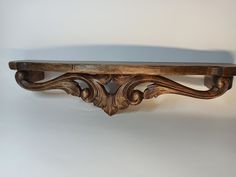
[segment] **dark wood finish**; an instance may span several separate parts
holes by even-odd
[[[91,102],[96,106],[102,108],[107,114],[111,115],[115,114],[118,110],[124,109],[131,105],[136,105],[142,102],[143,99],[148,99],[159,96],[163,94],[177,94],[202,99],[209,99],[217,97],[223,94],[232,87],[233,77],[236,73],[236,65],[230,64],[220,64],[178,63],[148,63],[114,62],[89,62],[47,61],[14,61],[9,63],[10,68],[13,69],[18,70],[15,77],[18,84],[22,87],[29,90],[36,91],[55,89],[61,89],[71,95],[80,97],[87,102]],[[208,90],[196,90],[173,81],[163,76],[165,75],[204,75],[205,79],[204,83],[208,88]],[[39,81],[44,79],[44,71],[55,71],[65,73],[60,76],[50,80],[44,81]],[[137,90],[137,86],[144,83],[149,83],[144,91]],[[82,87],[77,81],[83,81],[87,87]]]
[[[126,62],[96,61],[92,62],[82,61],[50,61],[26,61],[13,61],[9,63],[10,68],[13,69],[18,70],[47,71],[64,72],[90,74],[130,74],[135,75],[133,74],[156,75],[220,75],[229,76],[236,75],[236,65],[228,64],[220,64],[198,63],[167,63],[145,62]]]

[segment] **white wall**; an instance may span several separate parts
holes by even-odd
[[[236,19],[236,0],[181,0],[177,1],[171,0],[81,0],[0,0],[0,85],[0,176],[9,177],[79,177],[141,177],[145,176],[180,177],[224,177],[236,177],[236,112],[235,108],[236,86],[222,97],[207,101],[173,95],[165,95],[155,100],[144,101],[141,105],[134,107],[114,116],[110,119],[101,110],[83,102],[78,98],[62,94],[42,93],[34,93],[21,89],[14,80],[14,71],[10,71],[7,66],[8,61],[15,58],[20,59],[52,58],[61,56],[81,59],[85,56],[98,56],[99,59],[112,57],[117,59],[127,53],[108,52],[99,56],[102,51],[88,55],[82,50],[84,45],[119,45],[126,47],[130,45],[149,46],[157,47],[162,46],[189,49],[214,50],[223,50],[226,55],[219,55],[222,63],[236,55]],[[212,59],[209,55],[194,55],[190,61],[198,59],[203,62],[206,56]],[[155,61],[155,53],[151,55],[147,53],[142,56],[151,56],[149,60]],[[133,48],[130,55],[135,60]],[[77,51],[81,51],[71,55],[70,51]]]
[[[9,47],[24,48],[52,46],[86,44],[90,43],[135,44],[160,45],[199,49],[225,49],[235,51],[235,40],[236,36],[235,31],[235,0],[226,0],[222,1],[218,0],[177,0],[179,1],[171,0],[106,0],[40,0],[42,1],[34,0],[1,0],[1,29],[3,37],[3,43]]]

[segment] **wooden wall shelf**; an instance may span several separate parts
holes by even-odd
[[[91,102],[96,106],[102,108],[107,114],[111,115],[115,114],[118,110],[124,109],[131,105],[137,105],[144,99],[149,99],[164,94],[177,94],[202,99],[211,99],[222,95],[232,87],[233,78],[236,74],[236,65],[233,64],[181,63],[129,62],[94,62],[80,61],[76,62],[60,61],[13,61],[8,63],[11,69],[17,70],[15,77],[18,84],[22,87],[29,90],[36,91],[55,89],[60,89],[71,95],[80,97],[87,102]],[[183,85],[164,77],[166,75],[203,75],[205,79],[204,83],[208,88],[208,90],[197,90]],[[44,74],[49,71],[64,73],[60,76],[50,80],[44,80]],[[150,83],[143,92],[135,88],[144,83]],[[78,81],[86,83],[84,88]],[[114,91],[108,88],[112,86]]]

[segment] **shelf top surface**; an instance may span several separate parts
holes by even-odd
[[[14,70],[37,71],[42,71],[65,72],[75,73],[92,74],[136,74],[159,75],[217,75],[232,76],[236,75],[236,64],[211,63],[177,63],[165,62],[167,63],[159,62],[139,62],[117,61],[58,61],[50,60],[52,61],[40,60],[19,60],[17,61],[13,61],[9,62],[9,67]]]

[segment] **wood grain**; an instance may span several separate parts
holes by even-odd
[[[159,75],[220,75],[229,76],[236,75],[236,65],[230,64],[205,63],[168,63],[146,62],[126,62],[96,61],[92,62],[84,61],[79,61],[75,62],[71,61],[28,61],[21,60],[23,61],[13,61],[9,63],[10,69],[21,70],[46,71],[64,72],[77,73],[81,73],[88,74],[86,73],[95,74],[136,74]]]

